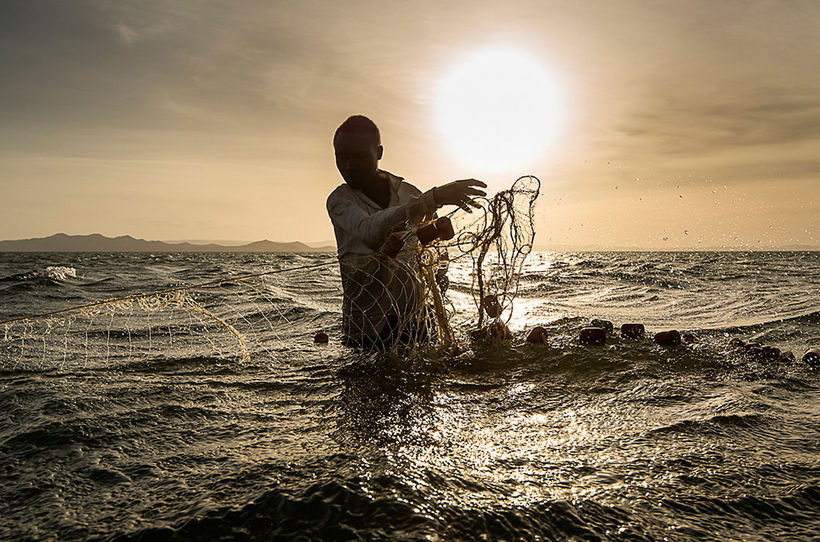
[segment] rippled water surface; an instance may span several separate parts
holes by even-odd
[[[203,306],[246,331],[251,361],[241,361],[234,336],[204,320],[174,312],[137,321],[100,313],[90,325],[52,329],[42,354],[22,356],[7,348],[0,370],[0,535],[4,539],[236,540],[395,538],[403,539],[810,540],[820,537],[820,390],[817,370],[799,360],[806,348],[820,344],[820,253],[539,253],[528,259],[511,326],[517,335],[510,345],[466,345],[458,356],[414,358],[366,355],[339,345],[341,289],[332,255],[106,254],[0,254],[0,320],[146,291],[225,278],[227,282],[199,294]],[[615,337],[602,347],[580,346],[576,336],[591,318],[644,323],[650,332],[674,328],[694,334],[695,342],[671,348]],[[765,360],[727,346],[732,337],[793,351],[797,360]],[[328,266],[278,274],[251,288],[230,276],[324,263]],[[452,269],[454,303],[468,305],[466,269]],[[77,336],[105,338],[105,356],[88,356]],[[525,345],[522,338],[533,324],[547,327],[547,345]],[[330,345],[314,345],[313,334],[320,329],[330,333]]]

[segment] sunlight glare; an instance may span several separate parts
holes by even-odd
[[[536,60],[518,51],[491,49],[472,55],[440,81],[437,97],[437,120],[447,142],[458,159],[468,166],[491,172],[509,171],[521,172],[544,152],[553,138],[559,119],[559,102],[557,90],[552,78]]]

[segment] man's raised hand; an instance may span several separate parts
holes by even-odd
[[[474,179],[464,179],[451,182],[433,189],[433,195],[438,206],[449,205],[456,205],[468,212],[472,212],[470,206],[478,208],[481,206],[473,200],[472,197],[486,196],[486,192],[475,187],[487,188],[487,186],[484,182]]]

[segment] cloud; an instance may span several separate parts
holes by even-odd
[[[719,182],[754,182],[790,179],[816,180],[820,167],[820,159],[814,149],[820,148],[820,85],[815,89],[806,84],[801,88],[790,88],[773,85],[697,92],[690,88],[685,94],[670,85],[637,102],[615,121],[610,139],[606,143],[608,154],[614,160],[655,165],[643,170],[679,182],[692,182],[698,179],[713,179]]]
[[[566,96],[565,148],[554,153],[567,185],[624,184],[618,176],[649,178],[651,170],[664,189],[680,176],[744,180],[812,177],[819,170],[816,150],[820,131],[820,75],[816,68],[820,42],[814,37],[820,18],[820,3],[768,2],[605,3],[510,1],[503,5],[486,0],[396,2],[303,0],[299,2],[279,0],[138,0],[9,0],[3,4],[0,24],[0,157],[15,164],[20,192],[63,179],[82,187],[86,177],[105,182],[118,177],[161,199],[164,186],[177,182],[184,167],[207,163],[196,182],[201,188],[211,182],[215,202],[223,198],[224,179],[249,175],[241,164],[271,165],[255,177],[269,184],[310,180],[319,192],[337,181],[328,147],[332,130],[348,114],[361,111],[376,118],[389,140],[387,166],[426,183],[455,171],[436,134],[431,98],[436,79],[475,49],[497,44],[530,50],[554,72]],[[63,202],[56,202],[41,214],[59,213]],[[555,162],[549,162],[544,173],[555,176]],[[317,218],[326,224],[323,207],[318,205]],[[89,190],[82,195],[92,201],[98,194]]]

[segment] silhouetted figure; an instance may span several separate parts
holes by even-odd
[[[459,180],[422,192],[404,179],[377,167],[383,153],[378,127],[367,117],[358,115],[349,117],[336,131],[333,141],[337,167],[345,182],[336,188],[327,198],[327,209],[334,228],[344,293],[343,306],[343,333],[345,344],[369,346],[392,341],[400,331],[403,318],[417,310],[423,303],[419,278],[401,255],[395,259],[376,255],[391,232],[408,229],[421,221],[432,219],[437,209],[446,205],[457,205],[470,212],[470,206],[478,206],[471,197],[486,195],[479,187],[487,188],[483,182],[473,179]]]

